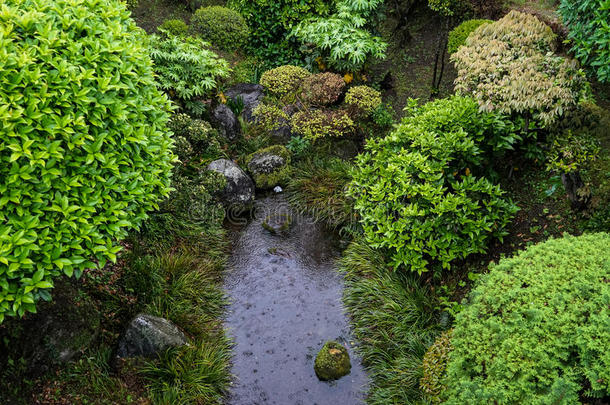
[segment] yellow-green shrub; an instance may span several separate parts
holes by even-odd
[[[311,73],[305,69],[297,66],[289,65],[285,65],[267,71],[263,73],[260,79],[260,84],[264,86],[270,93],[278,97],[286,97],[294,94],[300,87],[304,79],[305,79],[311,75]]]
[[[313,140],[324,137],[339,137],[351,133],[354,128],[354,122],[344,110],[331,110],[313,109],[300,111],[293,115],[290,122],[292,127],[293,132],[303,136],[308,139]]]
[[[443,332],[428,349],[423,359],[423,375],[420,381],[420,387],[427,400],[431,403],[437,404],[442,403],[441,396],[447,388],[443,381],[446,377],[447,364],[452,347],[451,342],[452,330]]]
[[[371,113],[381,105],[382,101],[380,92],[368,86],[352,86],[347,92],[345,98],[345,103],[349,106],[367,115]]]
[[[170,107],[168,100],[157,88],[148,51],[143,45],[144,34],[130,18],[124,4],[118,0],[4,0],[0,10],[0,180],[0,322],[8,315],[22,315],[27,311],[34,311],[37,299],[50,299],[48,289],[53,287],[52,280],[62,274],[79,276],[83,269],[103,266],[107,260],[114,260],[120,248],[117,243],[130,229],[138,227],[149,211],[157,207],[157,201],[169,192],[170,171],[174,157],[171,152],[172,143],[166,124]]]
[[[244,19],[238,12],[228,8],[220,6],[213,6],[211,7],[202,7],[195,12],[191,19],[192,30],[199,35],[205,40],[218,47],[225,50],[232,50],[239,49],[244,46],[248,38],[249,33],[249,29]]]

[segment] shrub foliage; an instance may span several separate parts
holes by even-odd
[[[480,19],[476,19],[472,20],[468,20],[463,22],[451,31],[450,31],[448,39],[448,51],[450,55],[456,52],[460,46],[465,45],[466,41],[470,34],[476,30],[479,26],[493,22],[492,20]]]
[[[503,260],[482,277],[470,296],[470,303],[457,316],[452,341],[453,349],[448,365],[447,396],[449,404],[480,403],[580,403],[579,394],[600,398],[610,395],[610,329],[607,324],[610,317],[610,234],[590,234],[577,237],[570,236],[536,245],[512,258]]]
[[[388,251],[394,268],[404,267],[410,271],[424,272],[436,265],[448,269],[452,261],[464,258],[473,253],[484,252],[488,239],[505,235],[504,229],[517,209],[511,202],[503,198],[503,192],[485,178],[477,177],[471,172],[481,164],[482,151],[475,139],[481,134],[494,132],[494,128],[486,126],[495,121],[484,118],[486,114],[469,114],[473,102],[467,98],[455,97],[431,102],[420,110],[414,109],[413,116],[406,118],[393,133],[384,138],[367,142],[365,153],[359,156],[350,192],[355,198],[355,208],[360,214],[366,240],[374,247]]]
[[[302,82],[312,74],[305,69],[297,66],[289,65],[285,65],[267,71],[263,73],[260,80],[260,84],[264,86],[270,93],[280,98],[294,96],[301,86]]]
[[[148,211],[154,209],[159,198],[168,194],[170,171],[172,164],[171,141],[166,125],[170,106],[168,100],[156,87],[150,58],[143,44],[143,32],[136,27],[122,3],[116,0],[5,0],[2,5],[0,15],[0,188],[0,323],[6,315],[22,315],[27,311],[34,312],[37,299],[50,299],[48,289],[54,286],[52,280],[62,274],[79,276],[83,269],[104,265],[107,260],[114,260],[119,249],[115,242],[126,235],[128,229],[138,227]]]
[[[576,107],[589,94],[589,87],[583,72],[579,69],[575,61],[551,54],[555,47],[555,35],[550,28],[533,16],[515,11],[511,12],[495,23],[484,25],[470,35],[465,44],[451,57],[459,71],[455,87],[457,91],[473,95],[485,111],[497,110],[504,113],[533,119],[547,126],[554,124],[565,112]]]
[[[249,35],[249,29],[243,17],[237,12],[228,8],[219,6],[214,6],[210,7],[202,7],[195,12],[191,19],[192,30],[207,41],[223,50],[232,50],[239,49],[245,45]]]
[[[572,51],[581,62],[591,68],[596,74],[598,79],[603,82],[610,82],[610,7],[606,1],[598,0],[561,0],[559,11],[569,29],[569,38],[573,43]]]

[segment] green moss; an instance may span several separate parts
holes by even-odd
[[[247,157],[246,163],[254,181],[257,187],[263,189],[268,189],[278,185],[285,186],[289,179],[292,171],[291,162],[291,153],[287,148],[281,145],[274,145],[261,149]],[[279,167],[267,170],[264,168],[255,168],[251,166],[251,162],[255,158],[261,157],[263,155],[275,155],[281,157],[284,161],[284,165]]]
[[[349,355],[346,348],[337,342],[333,341],[327,341],[318,354],[315,360],[314,369],[319,379],[326,381],[338,379],[350,373],[351,365]]]

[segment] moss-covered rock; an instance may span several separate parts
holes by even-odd
[[[337,342],[333,341],[327,341],[318,354],[315,360],[314,369],[319,379],[324,381],[335,380],[340,378],[350,373],[351,366],[350,358],[346,348]]]
[[[280,214],[273,214],[266,217],[261,226],[268,231],[274,234],[279,234],[287,232],[290,228],[292,224],[293,220],[292,216],[286,213]]]
[[[290,162],[290,151],[285,147],[281,145],[273,145],[262,149],[250,155],[247,160],[247,167],[252,176],[257,188],[262,189],[269,189],[278,185],[285,186],[289,177],[291,171]]]

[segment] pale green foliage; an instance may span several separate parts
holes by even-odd
[[[606,0],[561,0],[559,11],[565,23],[569,29],[569,37],[573,45],[571,51],[575,53],[575,57],[594,71],[601,82],[610,82],[610,3]]]
[[[581,391],[586,396],[601,398],[610,394],[610,236],[606,234],[589,234],[578,237],[568,236],[533,246],[511,258],[502,260],[481,278],[470,294],[468,306],[457,315],[452,340],[453,349],[448,365],[447,394],[448,404],[573,404],[578,403]]]
[[[159,87],[169,93],[172,98],[176,98],[185,104],[186,109],[197,112],[196,99],[211,95],[218,85],[219,80],[229,75],[229,67],[227,62],[219,57],[213,52],[207,49],[208,44],[197,38],[182,38],[174,36],[163,38],[153,35],[150,39],[150,54],[154,62],[154,69],[158,76]]]
[[[384,58],[387,45],[382,39],[373,35],[363,27],[368,23],[369,15],[383,2],[379,0],[340,0],[337,5],[338,12],[326,18],[315,18],[306,20],[302,22],[292,30],[292,35],[296,36],[301,42],[312,44],[327,54],[329,66],[341,70],[359,70],[369,57]]]
[[[253,111],[253,115],[256,119],[256,123],[262,127],[265,131],[274,131],[285,125],[287,125],[289,121],[289,117],[281,108],[276,105],[272,105],[264,103],[261,103],[255,107]]]
[[[304,79],[305,79],[311,75],[311,73],[305,69],[301,67],[290,65],[285,65],[270,70],[263,73],[260,80],[260,84],[264,86],[270,93],[280,98],[294,96],[294,95],[300,87]]]
[[[166,125],[171,104],[157,88],[148,51],[143,45],[144,34],[130,18],[124,4],[116,0],[4,0],[0,8],[0,172],[0,322],[8,315],[22,315],[27,311],[34,312],[37,299],[50,299],[48,289],[53,287],[52,279],[62,274],[79,276],[84,269],[105,265],[107,260],[115,260],[120,247],[116,242],[125,236],[128,230],[139,226],[149,211],[157,207],[157,201],[169,193],[170,172],[174,158],[171,152],[172,142]]]
[[[475,103],[469,98],[454,97],[435,101],[413,111],[413,115],[404,119],[394,132],[385,138],[368,140],[365,152],[358,157],[350,192],[355,199],[355,208],[359,212],[366,240],[373,247],[388,252],[393,267],[421,273],[429,270],[448,269],[454,260],[466,258],[470,254],[484,252],[489,239],[506,235],[504,229],[517,209],[509,200],[502,199],[503,191],[484,178],[474,176],[471,172],[481,165],[486,138],[502,138],[494,125],[499,120],[488,118],[486,113],[479,113]],[[483,138],[481,144],[474,141]]]
[[[584,74],[575,61],[551,54],[555,47],[555,36],[550,28],[533,16],[515,11],[511,12],[496,23],[483,25],[469,36],[464,46],[451,56],[458,70],[455,89],[459,92],[471,94],[475,97],[484,111],[497,111],[532,118],[548,126],[554,124],[567,111],[574,108],[588,97],[590,90]]]
[[[345,103],[349,106],[353,107],[363,112],[367,115],[371,113],[381,105],[382,101],[380,92],[368,86],[361,86],[363,85],[351,87],[347,92],[345,98]]]
[[[290,123],[294,132],[312,141],[325,137],[341,137],[354,130],[355,125],[353,121],[345,111],[341,110],[332,110],[312,109],[297,112],[291,118]]]

